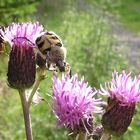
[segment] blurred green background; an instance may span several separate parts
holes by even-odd
[[[12,22],[38,21],[43,25],[46,30],[56,32],[61,38],[65,47],[67,48],[68,53],[67,60],[72,67],[72,72],[77,73],[81,76],[84,75],[86,80],[94,87],[99,88],[100,84],[111,79],[111,75],[114,70],[121,72],[124,68],[127,72],[132,71],[133,74],[138,74],[140,66],[139,67],[140,28],[139,29],[140,21],[140,0],[65,0],[0,0],[0,25],[6,26]],[[0,54],[0,140],[25,140],[24,125],[20,100],[20,99],[17,91],[9,89],[6,82],[7,64],[8,58],[7,54]],[[56,119],[48,105],[45,102],[39,105],[31,107],[31,114],[33,130],[34,140],[68,140],[68,133],[62,128],[57,127]],[[140,139],[140,112],[137,108],[137,113],[130,127],[123,137],[112,138],[116,140],[136,140]],[[41,95],[49,101],[51,99],[46,95],[51,93],[52,75],[49,71],[48,74],[48,78],[41,83],[40,90]],[[133,40],[137,39],[137,41]]]

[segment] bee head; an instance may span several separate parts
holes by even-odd
[[[69,63],[62,61],[64,62],[60,61],[57,61],[56,65],[59,69],[60,73],[61,72],[69,73],[70,79],[72,77],[72,73],[71,68]]]
[[[59,61],[56,62],[56,66],[59,68],[60,72],[65,72],[65,62],[57,60]]]

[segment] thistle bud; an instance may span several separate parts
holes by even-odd
[[[6,28],[4,32],[2,32],[3,37],[5,41],[9,42],[10,46],[11,44],[11,49],[8,66],[8,70],[7,77],[9,85],[13,88],[19,89],[24,88],[30,88],[33,84],[35,80],[36,69],[35,62],[35,55],[34,51],[35,43],[35,38],[39,35],[43,28],[39,24],[39,23],[13,23],[8,27]]]
[[[113,99],[109,98],[108,105],[107,109],[102,118],[102,124],[105,130],[109,131],[112,134],[118,136],[123,135],[127,130],[127,129],[131,122],[135,111],[135,103],[130,106],[122,106],[120,102],[116,99]]]
[[[113,81],[107,84],[106,85],[105,89],[101,87],[101,92],[109,96],[108,99],[108,104],[105,112],[102,118],[102,124],[105,130],[106,131],[111,134],[113,135],[120,136],[124,134],[127,130],[127,129],[131,122],[134,114],[135,114],[135,109],[136,103],[140,101],[140,75],[135,77],[134,80],[131,77],[131,73],[127,74],[126,74],[124,70],[119,76],[117,72],[114,72],[112,80]]]

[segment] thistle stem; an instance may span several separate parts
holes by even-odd
[[[40,84],[41,80],[41,79],[42,78],[38,77],[34,85],[31,93],[28,100],[29,108],[30,106],[30,105],[32,101],[32,99]]]
[[[88,136],[87,138],[87,133],[82,132],[80,133],[76,136],[76,140],[87,140]]]
[[[41,81],[45,79],[45,75],[44,72],[45,74],[45,69],[38,68],[38,76],[37,80],[36,80],[30,95],[28,101],[29,108],[32,101],[32,99],[39,86]]]
[[[26,97],[25,90],[24,89],[20,89],[19,92],[20,97],[23,111],[24,119],[26,134],[26,139],[29,140],[33,140],[32,131],[31,125],[31,121],[29,111],[29,107]]]
[[[105,133],[104,131],[103,135],[102,135],[100,140],[111,140],[111,135],[109,133]]]

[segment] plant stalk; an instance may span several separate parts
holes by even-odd
[[[34,85],[28,100],[28,104],[30,108],[30,106],[32,101],[32,99],[39,86],[41,81],[41,79],[42,78],[38,77]]]
[[[82,132],[80,133],[76,136],[76,140],[87,140],[88,136],[87,138],[87,133],[86,132]]]
[[[24,89],[20,89],[19,92],[22,106],[24,118],[25,127],[26,133],[26,139],[29,140],[33,140],[32,131],[31,125],[31,121],[29,111],[29,107],[26,97],[25,90]]]
[[[32,99],[39,86],[41,81],[45,79],[45,71],[47,70],[40,68],[38,68],[38,76],[37,80],[36,80],[30,95],[28,100],[28,104],[30,108],[30,106],[32,101]]]
[[[103,135],[102,135],[100,140],[111,140],[111,135],[109,133],[105,133],[104,131]]]

